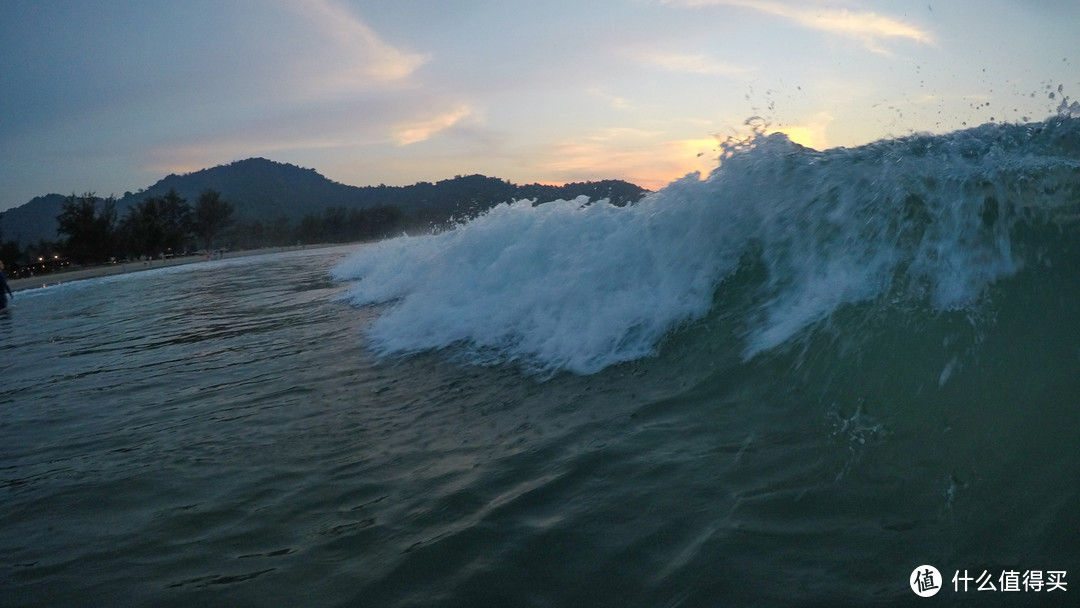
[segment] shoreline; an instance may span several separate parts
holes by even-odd
[[[161,260],[130,262],[126,264],[111,264],[71,270],[33,277],[7,280],[8,284],[13,292],[55,286],[74,281],[131,273],[208,261],[205,256],[194,255]],[[217,259],[224,260],[291,251],[349,245],[338,243],[300,246],[273,247],[231,252]]]

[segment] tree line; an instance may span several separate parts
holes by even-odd
[[[278,247],[302,244],[329,243],[346,243],[378,239],[401,233],[406,229],[415,228],[424,229],[412,219],[408,218],[397,206],[380,205],[360,209],[337,206],[329,207],[318,213],[307,213],[295,223],[283,216],[268,220],[237,221],[227,233],[227,246],[236,249],[252,249],[262,247]]]
[[[379,238],[404,230],[406,217],[397,207],[384,205],[360,209],[328,208],[319,213],[309,213],[294,223],[283,217],[268,221],[258,220],[236,221],[234,206],[222,198],[219,192],[209,188],[200,194],[193,207],[173,189],[162,196],[148,196],[119,216],[116,197],[99,198],[92,192],[67,197],[57,218],[58,240],[33,243],[22,249],[15,242],[7,242],[0,246],[0,256],[9,266],[9,273],[18,276],[20,267],[29,268],[36,266],[35,272],[49,271],[66,264],[88,265],[115,262],[119,260],[156,259],[176,255],[186,255],[216,249],[246,249],[319,243],[346,243]]]
[[[216,238],[232,224],[234,207],[213,190],[206,190],[199,197],[194,208],[173,189],[163,196],[148,196],[141,202],[129,208],[123,218],[118,218],[115,196],[99,200],[92,192],[77,197],[74,193],[65,201],[57,218],[57,231],[61,238],[57,244],[59,252],[73,263],[82,265],[108,262],[121,258],[141,258],[150,259],[191,252],[200,247],[207,249],[212,247]]]
[[[216,249],[249,249],[319,243],[342,243],[377,239],[406,232],[446,230],[503,202],[526,199],[538,202],[587,196],[591,200],[607,199],[612,205],[632,204],[647,191],[620,179],[566,184],[562,186],[534,184],[520,187],[504,180],[477,175],[460,176],[434,183],[424,182],[402,187],[385,186],[351,187],[333,183],[312,171],[255,159],[186,176],[171,176],[165,180],[176,184],[146,192],[126,193],[122,199],[96,197],[92,192],[66,197],[54,219],[57,239],[40,238],[36,243],[7,242],[0,245],[0,257],[9,267],[38,265],[34,272],[49,271],[48,265],[68,262],[83,265],[130,259],[145,259]],[[203,183],[196,189],[188,183],[210,171],[225,184],[234,200],[224,201],[217,186]],[[319,210],[302,215],[301,209]],[[190,205],[184,196],[196,199]]]

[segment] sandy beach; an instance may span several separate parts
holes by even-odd
[[[142,261],[85,267],[27,278],[8,279],[8,283],[13,291],[40,288],[86,279],[136,272],[206,261],[207,257],[200,255],[193,255],[162,260]],[[231,259],[256,255],[263,255],[299,249],[315,249],[334,245],[310,245],[302,247],[279,247],[230,252],[219,259]]]

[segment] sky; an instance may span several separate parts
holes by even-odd
[[[479,173],[521,184],[623,179],[654,190],[695,170],[704,174],[716,167],[720,139],[748,135],[747,119],[753,116],[797,142],[818,149],[856,145],[917,132],[943,133],[988,122],[1038,121],[1052,114],[1062,95],[1080,97],[1080,3],[1073,0],[556,0],[393,0],[0,0],[0,212],[48,193],[122,194],[150,186],[161,178],[257,156],[314,169],[337,182],[353,185],[403,185]]]

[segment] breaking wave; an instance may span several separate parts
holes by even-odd
[[[542,376],[561,371],[590,374],[616,364],[660,354],[667,338],[708,317],[732,325],[732,350],[747,360],[805,336],[854,304],[921,315],[978,310],[989,288],[1007,278],[1048,267],[1051,261],[1078,264],[1063,253],[1080,241],[1080,118],[1061,115],[1040,123],[1017,125],[990,124],[942,135],[920,135],[879,141],[865,146],[818,151],[799,146],[778,133],[724,148],[719,166],[705,178],[693,173],[625,208],[586,200],[506,203],[448,232],[382,241],[359,250],[331,272],[335,280],[352,283],[344,297],[355,306],[383,306],[367,333],[368,346],[384,357],[448,348],[481,364],[512,362]],[[737,286],[742,297],[724,297]]]

